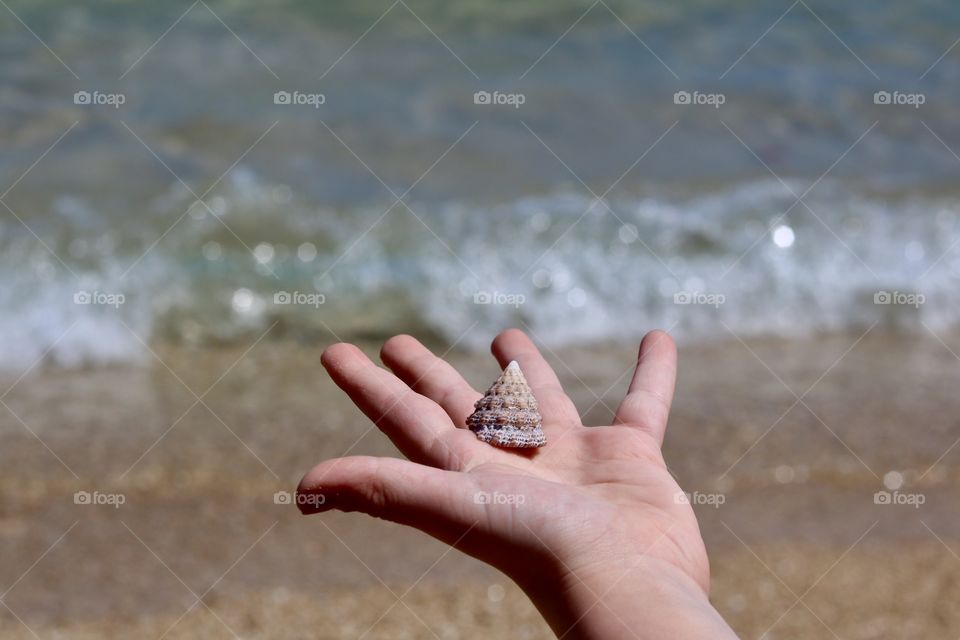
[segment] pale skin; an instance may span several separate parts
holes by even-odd
[[[355,456],[324,461],[309,472],[300,483],[300,508],[305,514],[329,510],[358,511],[417,528],[503,571],[526,592],[558,637],[573,639],[717,639],[737,637],[708,601],[710,567],[695,515],[664,463],[661,450],[676,378],[676,347],[667,333],[653,331],[643,339],[628,392],[616,411],[612,425],[585,427],[550,366],[527,335],[513,328],[496,337],[491,348],[501,367],[516,359],[540,405],[547,445],[535,450],[502,450],[480,441],[464,425],[480,394],[452,367],[410,336],[395,336],[384,345],[380,357],[392,373],[375,365],[355,345],[337,344],[325,350],[321,361],[335,382],[410,460]],[[312,507],[306,499],[311,493],[323,497],[323,503]]]

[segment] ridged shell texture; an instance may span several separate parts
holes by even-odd
[[[466,419],[467,426],[477,435],[478,439],[493,445],[508,448],[522,448],[539,447],[546,444],[546,437],[542,429],[542,421],[537,402],[517,362],[512,360],[482,398],[475,403],[475,411]]]

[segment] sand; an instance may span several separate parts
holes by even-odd
[[[343,454],[397,455],[391,445],[341,395],[319,367],[319,346],[267,340],[244,355],[247,346],[198,350],[158,345],[159,363],[83,371],[35,370],[17,383],[15,375],[3,379],[5,409],[0,405],[0,594],[0,638],[42,637],[291,638],[551,638],[529,601],[499,573],[412,530],[359,515],[331,514],[305,519],[282,500],[304,471],[319,460]],[[665,447],[666,460],[684,488],[721,505],[696,505],[712,562],[712,599],[742,637],[955,637],[960,634],[960,527],[953,494],[960,478],[960,405],[958,360],[935,338],[872,333],[818,336],[804,341],[735,341],[682,347],[678,393]],[[567,348],[549,356],[589,424],[607,420],[625,388],[634,345]],[[449,357],[477,387],[484,387],[497,369],[488,355],[454,352]],[[893,499],[923,504],[875,504],[884,480],[903,483]],[[99,492],[94,499],[124,504],[75,504],[75,491]],[[941,336],[959,354],[960,337]]]

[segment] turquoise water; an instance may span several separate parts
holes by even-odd
[[[265,331],[316,341],[414,331],[478,346],[505,324],[520,323],[551,344],[635,337],[651,326],[669,327],[685,340],[758,333],[791,335],[880,324],[910,330],[954,326],[960,314],[951,299],[959,274],[957,180],[960,137],[955,118],[960,71],[960,9],[949,3],[707,3],[426,3],[354,2],[336,10],[316,3],[106,3],[88,7],[16,2],[0,15],[0,133],[0,200],[0,274],[6,286],[0,291],[0,366],[25,367],[46,352],[64,365],[136,359],[144,353],[137,336],[202,344],[252,340]],[[883,291],[902,304],[874,304]],[[476,92],[490,92],[492,104],[475,103]],[[90,294],[91,304],[77,304],[76,294]]]

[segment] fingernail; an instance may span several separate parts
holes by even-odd
[[[332,507],[327,504],[326,496],[322,491],[321,486],[309,489],[296,491],[296,503],[298,508],[302,515],[309,515],[319,513],[330,509]]]

